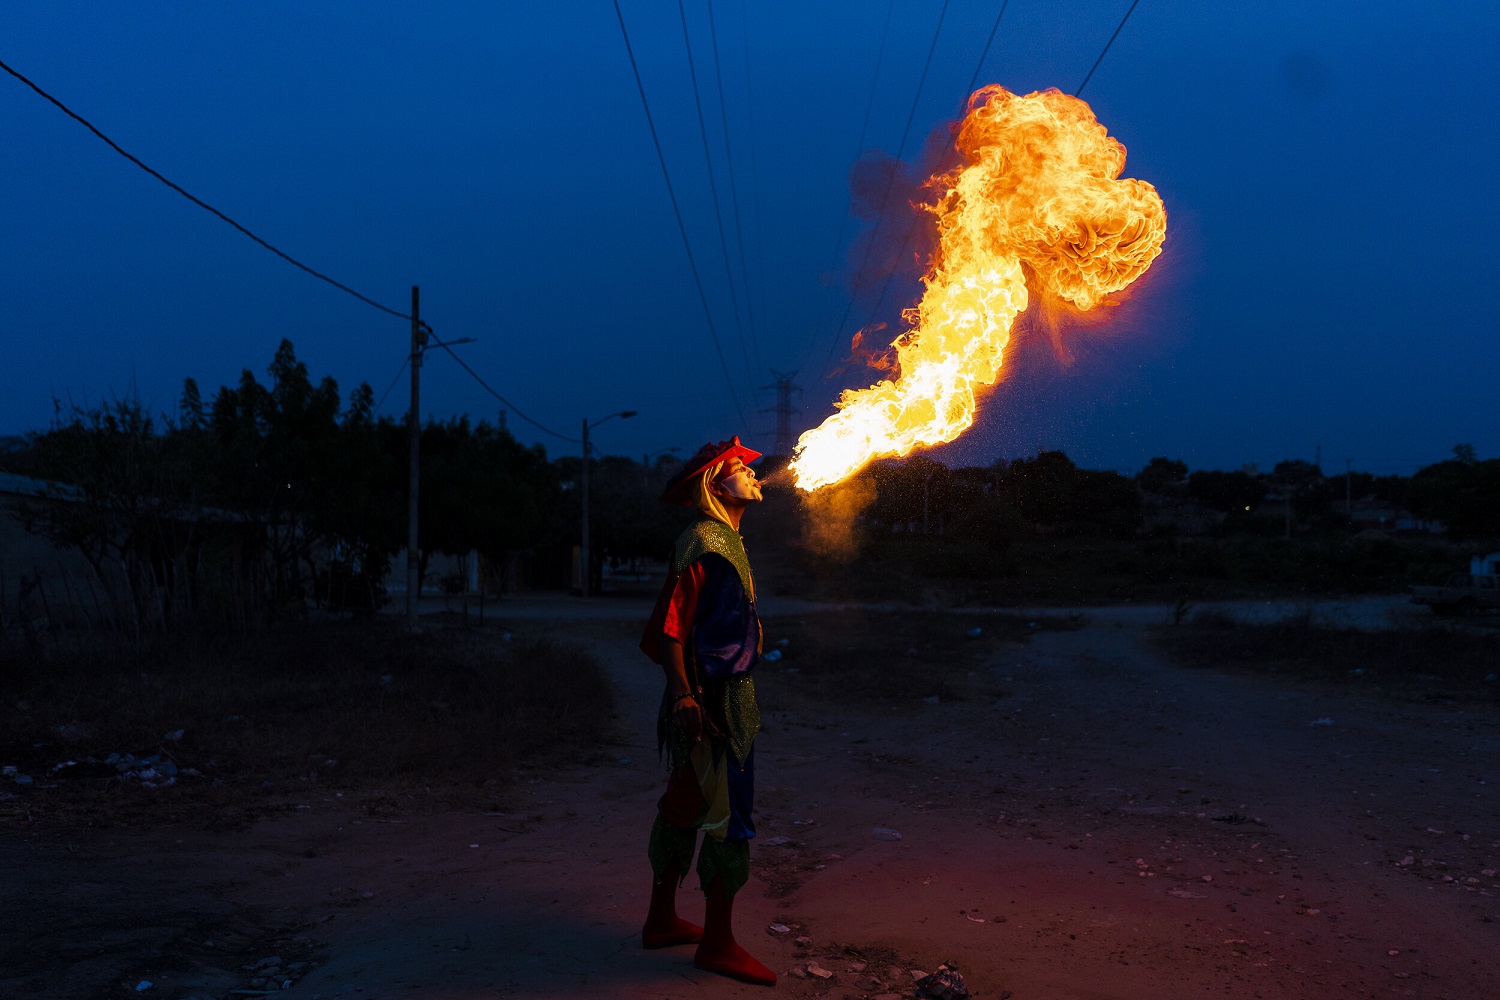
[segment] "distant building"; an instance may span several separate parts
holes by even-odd
[[[1412,533],[1441,534],[1447,529],[1442,522],[1435,519],[1425,518],[1373,496],[1367,496],[1354,501],[1349,513],[1351,522],[1357,527],[1365,531],[1381,531],[1391,533]]]
[[[17,507],[21,501],[67,503],[68,487],[0,471],[0,628],[45,627],[51,623],[86,621],[107,606],[107,595],[100,589],[95,572],[77,549],[58,547],[47,537],[27,531]]]

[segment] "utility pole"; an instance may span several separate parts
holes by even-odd
[[[419,523],[420,423],[420,372],[426,336],[419,318],[419,286],[412,286],[410,367],[411,371],[411,397],[409,415],[409,489],[407,555],[407,624],[414,632],[418,626],[418,603],[420,592]]]
[[[582,439],[583,461],[581,473],[581,513],[582,517],[580,562],[581,574],[581,596],[586,598],[590,596],[591,573],[589,517],[589,459],[590,453],[589,434],[591,422],[585,417],[582,423]],[[593,427],[615,417],[627,419],[637,415],[637,411],[632,410],[616,411],[591,423]]]
[[[582,456],[581,489],[582,516],[580,566],[581,596],[587,598],[590,594],[590,582],[589,493],[589,422],[587,418],[583,418],[582,427]]]
[[[791,396],[793,392],[801,392],[800,388],[792,382],[798,372],[785,373],[772,370],[773,385],[757,387],[761,389],[774,389],[777,394],[777,401],[774,410],[764,410],[760,412],[775,412],[777,419],[775,445],[775,454],[790,457],[793,449],[791,426],[791,415],[801,411],[791,406]]]

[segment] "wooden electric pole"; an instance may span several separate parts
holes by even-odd
[[[407,622],[410,629],[416,630],[418,626],[418,604],[420,592],[419,524],[420,422],[420,372],[426,335],[419,318],[419,286],[412,286],[410,367],[411,371],[411,395],[409,415],[409,486],[407,556]]]
[[[581,545],[580,549],[581,585],[581,596],[585,598],[590,597],[591,571],[589,508],[589,422],[585,417],[582,422],[581,508]]]

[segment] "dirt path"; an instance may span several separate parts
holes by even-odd
[[[955,962],[979,997],[1098,998],[1403,996],[1476,1000],[1499,996],[1500,806],[1496,794],[1500,718],[1435,706],[1367,701],[1165,664],[1150,650],[1146,629],[1171,616],[1162,608],[1098,616],[1079,631],[1040,633],[982,665],[1005,693],[990,704],[931,704],[898,722],[857,713],[812,720],[778,709],[776,669],[768,665],[760,685],[769,711],[759,751],[757,872],[737,904],[741,939],[779,973],[819,962],[834,979],[784,977],[777,990],[790,996],[910,994],[910,970]],[[507,624],[588,643],[620,685],[623,741],[602,766],[530,773],[513,804],[418,819],[371,817],[331,797],[234,836],[185,833],[0,839],[0,863],[16,878],[0,906],[0,997],[219,996],[291,980],[288,997],[736,997],[768,993],[693,970],[690,949],[643,953],[636,944],[648,877],[642,845],[662,776],[648,732],[660,680],[633,646],[643,609],[627,603],[508,603]],[[239,967],[276,957],[277,973]],[[877,839],[876,827],[899,830],[900,840]],[[767,617],[808,608],[771,605]],[[688,915],[702,903],[684,892]]]

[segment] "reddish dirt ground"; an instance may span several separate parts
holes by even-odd
[[[1500,806],[1496,794],[1500,720],[1492,710],[1372,697],[1170,664],[1152,650],[1148,627],[1170,618],[1170,609],[1092,615],[1078,631],[1042,632],[977,664],[1003,693],[990,703],[926,704],[896,720],[869,713],[810,714],[777,696],[777,671],[768,665],[760,682],[767,726],[757,745],[759,840],[752,850],[753,878],[736,903],[739,940],[783,976],[775,991],[795,997],[912,996],[912,972],[952,962],[978,998],[1132,1000],[1211,996],[1246,998],[1409,997],[1484,1000],[1500,996]],[[513,627],[583,641],[601,657],[619,686],[623,740],[594,765],[530,772],[502,803],[434,815],[400,810],[386,814],[329,794],[239,834],[177,830],[0,834],[7,889],[0,899],[0,997],[54,997],[361,997],[713,998],[769,994],[692,968],[690,947],[645,953],[637,944],[649,879],[643,844],[663,775],[650,734],[660,675],[633,647],[646,608],[631,602],[536,602],[506,606]],[[701,915],[701,897],[682,892],[684,915]],[[814,961],[833,978],[798,977]],[[900,831],[900,840],[876,838],[877,827]]]

